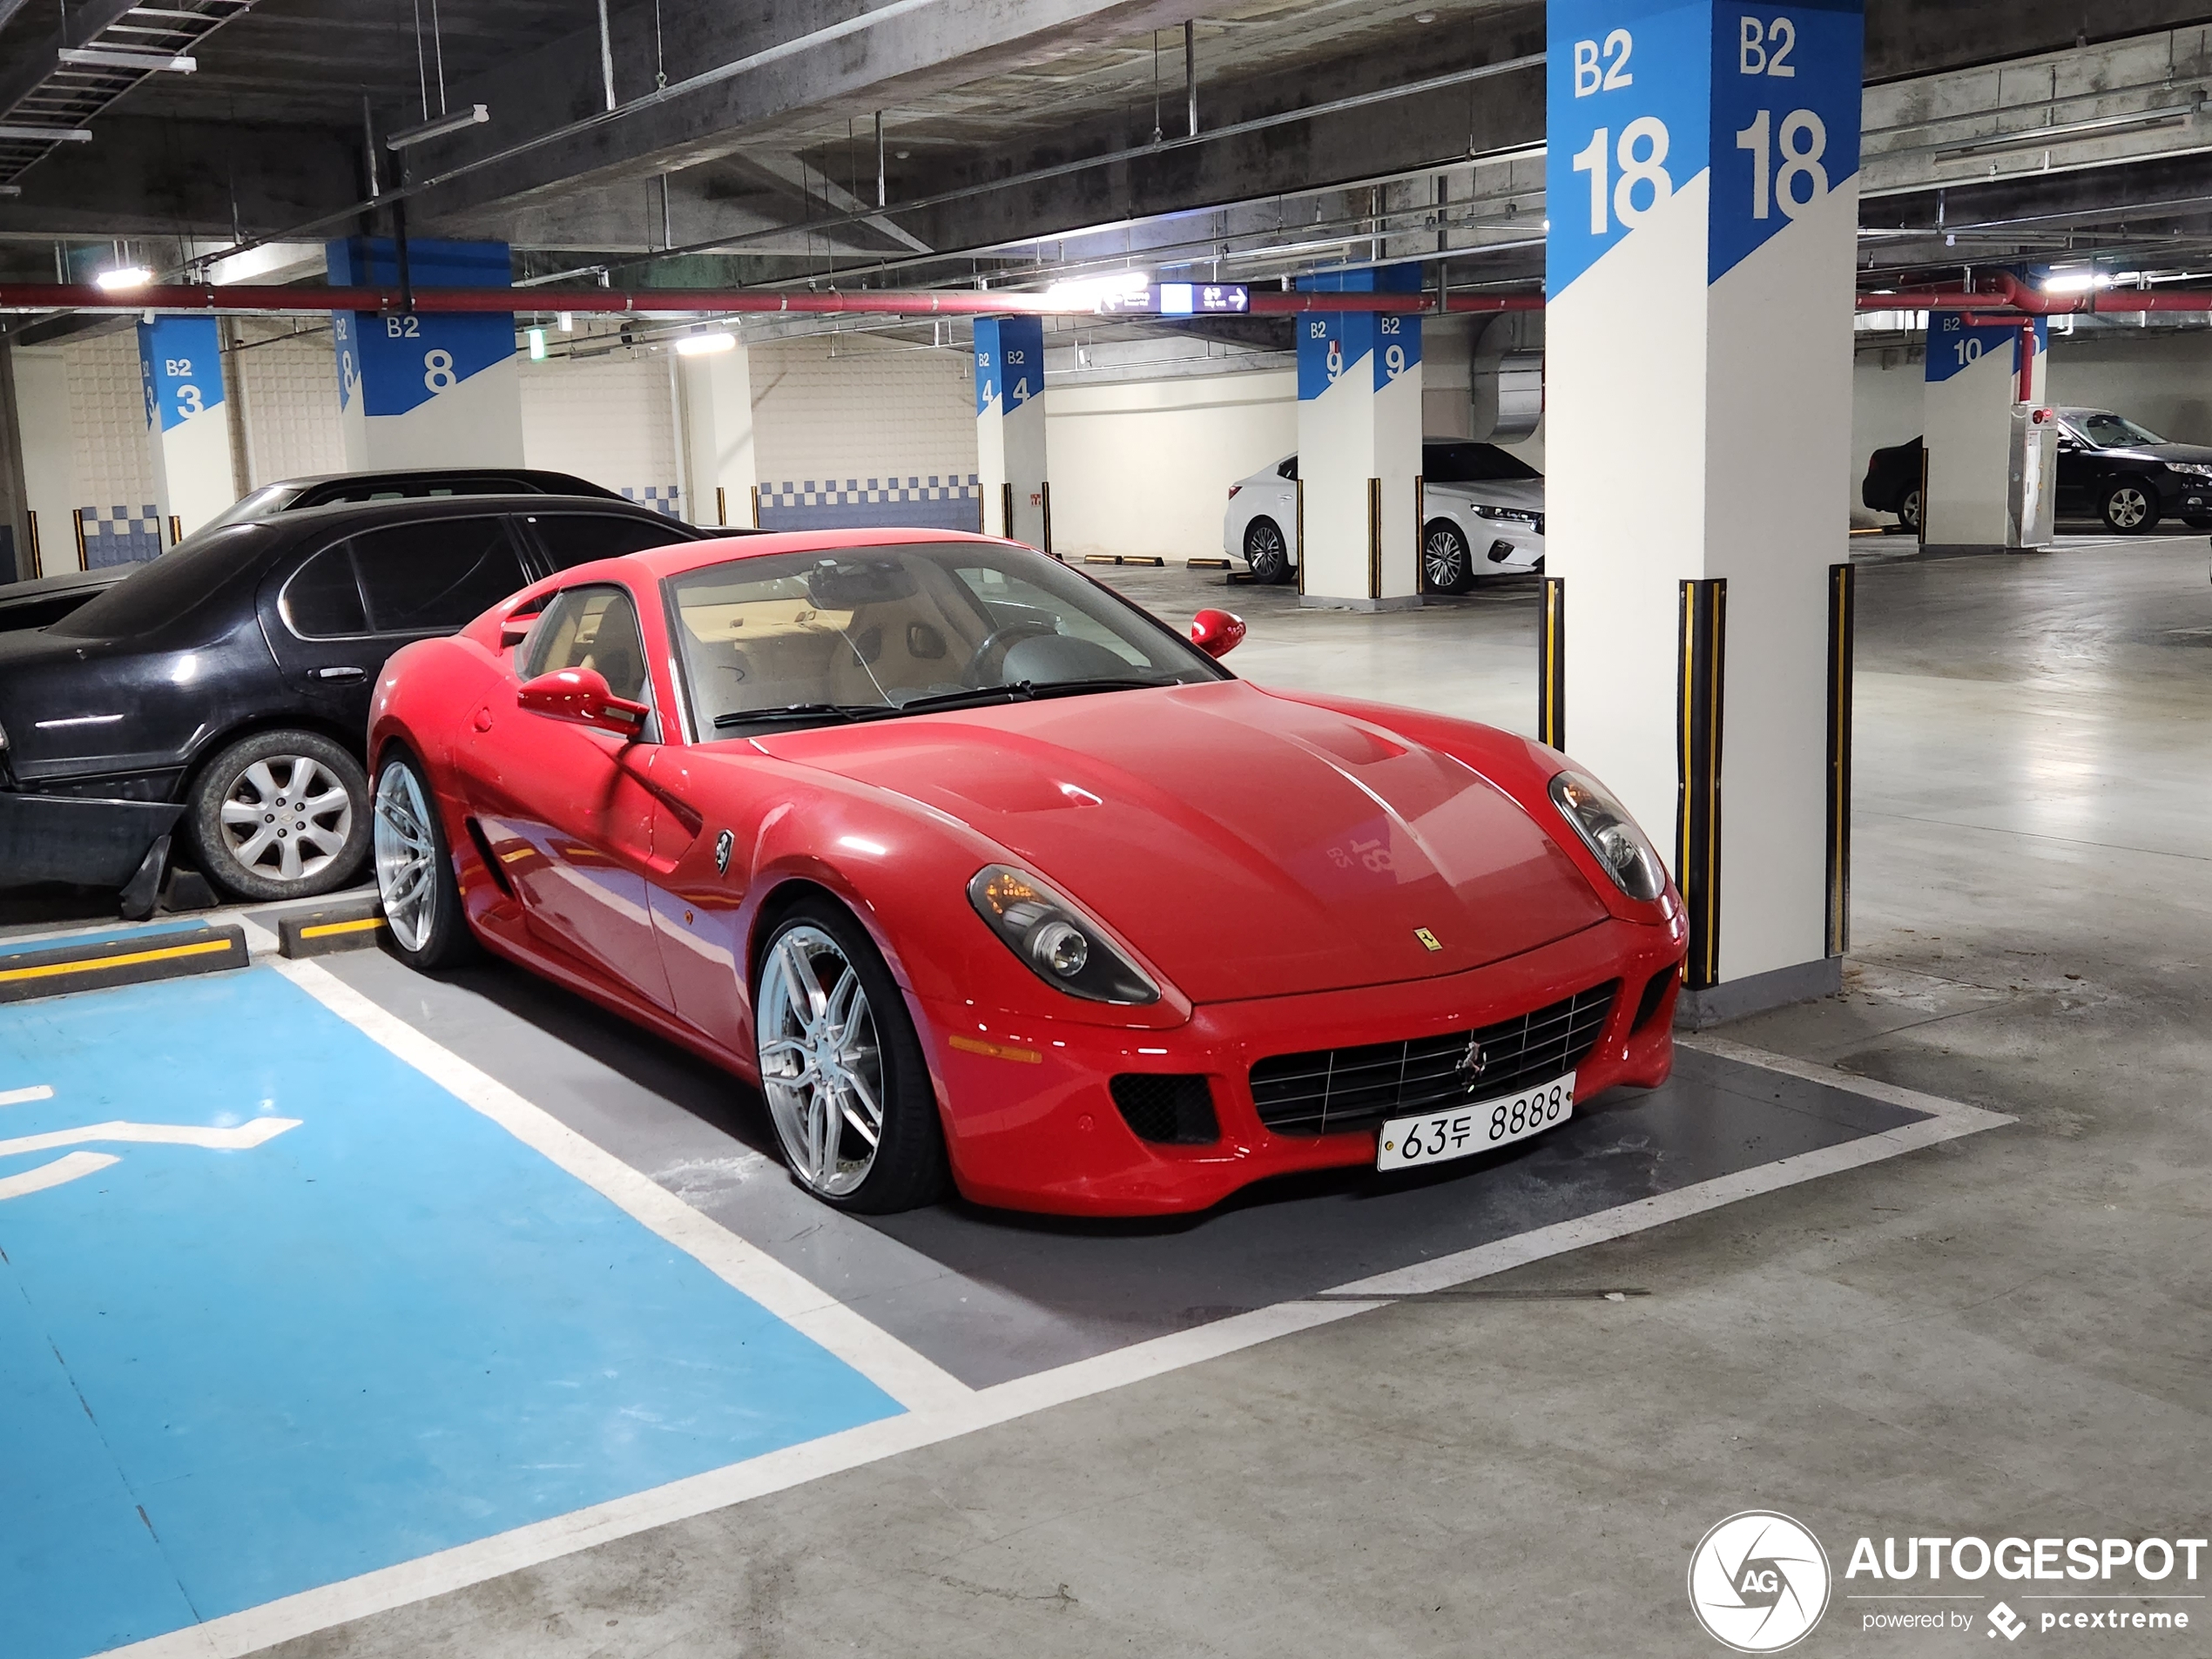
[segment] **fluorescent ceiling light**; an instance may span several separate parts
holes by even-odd
[[[733,349],[737,343],[735,337],[728,332],[717,332],[684,335],[675,341],[675,349],[679,354],[689,356],[709,354]]]
[[[59,64],[69,66],[126,69],[152,71],[196,72],[196,59],[188,56],[105,48],[62,48],[57,54]]]
[[[90,142],[93,136],[89,129],[79,127],[61,127],[40,125],[0,125],[0,141],[51,143]]]
[[[98,273],[94,278],[95,285],[102,290],[111,292],[144,287],[152,280],[152,272],[145,267],[134,266],[117,267]]]
[[[467,108],[390,134],[385,140],[388,150],[396,151],[488,122],[489,118],[487,105],[477,103]]]
[[[1050,306],[1075,307],[1100,306],[1111,300],[1143,293],[1150,286],[1150,273],[1134,270],[1055,282],[1046,290],[1044,300]]]
[[[2108,274],[2078,270],[2054,273],[2047,277],[2041,286],[2043,292],[2048,293],[2068,293],[2087,292],[2092,288],[2109,288],[2113,284],[2113,278]]]
[[[534,361],[544,360],[547,354],[545,329],[539,327],[533,327],[527,330],[529,357]]]

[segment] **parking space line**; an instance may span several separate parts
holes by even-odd
[[[477,1584],[617,1540],[775,1493],[1399,1303],[1406,1293],[1446,1289],[1758,1196],[2015,1122],[2012,1117],[1709,1036],[1681,1037],[1683,1047],[1885,1102],[1923,1115],[1920,1121],[1345,1285],[1163,1336],[979,1390],[951,1385],[909,1412],[121,1648],[99,1659],[226,1659]],[[655,1230],[723,1273],[721,1263],[693,1246],[718,1247],[670,1214],[680,1210],[729,1244],[732,1269],[793,1282],[792,1276],[640,1176],[312,964],[284,963],[278,968],[392,1051],[541,1150],[604,1193]],[[822,1293],[799,1279],[792,1300],[819,1306]],[[751,1282],[730,1279],[748,1294],[776,1308]],[[880,1341],[904,1354],[912,1352],[879,1332]],[[832,1347],[846,1363],[866,1368],[851,1352]]]
[[[35,1085],[0,1092],[0,1107],[32,1103],[51,1098],[54,1091],[50,1085]]]
[[[314,962],[272,958],[266,964],[348,1023],[707,1268],[780,1320],[813,1340],[912,1412],[960,1404],[976,1392],[830,1295],[420,1031]]]
[[[115,1156],[79,1151],[17,1175],[0,1179],[0,1202],[58,1186],[110,1167],[121,1161]]]

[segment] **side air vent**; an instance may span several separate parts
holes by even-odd
[[[1219,1130],[1207,1080],[1202,1074],[1121,1074],[1111,1078],[1110,1092],[1121,1114],[1133,1132],[1147,1142],[1170,1144],[1209,1144],[1219,1139]]]

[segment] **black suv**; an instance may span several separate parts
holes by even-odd
[[[2080,408],[2056,408],[2059,427],[2056,509],[2060,517],[2096,517],[2115,533],[2148,533],[2164,517],[2179,517],[2193,529],[2212,531],[2212,447],[2173,442],[2111,411]],[[1897,514],[1906,529],[1919,529],[1923,440],[1875,450],[1862,487],[1862,502],[1871,510]]]
[[[609,499],[512,495],[403,499],[301,509],[204,529],[46,629],[0,635],[0,883],[63,882],[126,887],[126,907],[149,900],[174,829],[204,873],[233,896],[260,900],[313,895],[354,880],[368,850],[371,816],[361,759],[374,685],[387,658],[408,641],[455,631],[508,595],[547,574],[592,560],[707,535],[651,510]]]

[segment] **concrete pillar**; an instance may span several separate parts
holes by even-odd
[[[164,316],[137,325],[137,334],[156,502],[165,546],[194,531],[235,502],[231,436],[218,321],[213,316]]]
[[[1421,320],[1416,315],[1353,312],[1298,315],[1299,474],[1303,489],[1300,589],[1305,604],[1370,610],[1413,607],[1420,604],[1415,480],[1420,470],[1422,426]],[[1421,266],[1400,264],[1299,278],[1301,291],[1420,292]]]
[[[2047,321],[1976,323],[1966,314],[1939,312],[1930,315],[1925,361],[1923,426],[1926,474],[1920,536],[1925,547],[2000,549],[2007,542],[2009,475],[2013,442],[2012,416],[2016,404],[2042,402],[2047,394]]]
[[[23,456],[27,516],[36,515],[37,560],[30,559],[28,541],[18,561],[24,575],[57,575],[80,569],[75,519],[80,502],[73,455],[66,362],[59,348],[28,349],[12,349],[16,410]]]
[[[333,320],[347,466],[356,470],[458,466],[524,465],[518,370],[510,312],[477,314],[338,314]],[[409,240],[410,282],[420,287],[509,287],[512,263],[507,244]],[[329,242],[326,254],[333,286],[375,286],[395,290],[399,278],[394,246],[388,239],[354,239]]]
[[[979,318],[974,326],[974,378],[978,435],[978,476],[981,489],[984,529],[1042,549],[1047,548],[1048,463],[1042,320],[1036,317]]]
[[[678,359],[683,423],[682,439],[691,497],[685,517],[702,527],[750,526],[752,523],[752,493],[758,481],[748,348],[741,342],[727,351]]]
[[[1838,814],[1829,801],[1829,570],[1845,560],[1864,15],[1856,0],[1745,8],[1700,0],[1554,0],[1548,8],[1548,574],[1564,583],[1563,744],[1577,762],[1616,792],[1668,860],[1684,894],[1690,927],[1683,1012],[1691,1023],[1834,990],[1841,958],[1830,955]]]
[[[27,579],[33,575],[29,534],[28,495],[14,374],[14,354],[11,343],[0,338],[0,583]]]

